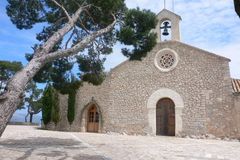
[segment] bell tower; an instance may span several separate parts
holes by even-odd
[[[162,41],[167,41],[171,40],[180,41],[180,26],[179,24],[181,20],[182,20],[180,16],[166,9],[163,9],[157,16],[157,21],[158,21],[157,25],[155,29],[155,33],[157,33],[157,43],[164,42]]]

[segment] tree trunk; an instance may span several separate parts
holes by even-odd
[[[32,124],[33,117],[33,113],[30,113],[30,123]]]
[[[27,119],[29,115],[29,112],[27,112],[27,115],[25,117],[25,121],[27,124],[28,120]]]
[[[93,41],[98,37],[112,30],[116,22],[115,16],[113,15],[114,20],[113,23],[106,27],[90,34],[81,41],[71,48],[50,53],[51,48],[66,34],[70,31],[79,17],[81,12],[81,7],[73,17],[73,21],[67,24],[61,29],[58,31],[44,44],[42,49],[37,52],[33,58],[24,69],[15,74],[9,82],[7,86],[7,93],[0,97],[0,138],[4,131],[8,122],[16,110],[22,99],[25,88],[27,84],[36,74],[46,63],[56,59],[73,55],[79,52],[86,47],[89,43]]]
[[[8,121],[10,120],[13,114],[17,109],[17,108],[23,97],[23,92],[24,94],[25,87],[27,84],[40,69],[45,63],[40,61],[36,58],[37,59],[32,59],[26,67],[20,71],[15,74],[13,78],[9,82],[7,90],[7,98],[0,101],[0,136],[1,136],[5,129]]]

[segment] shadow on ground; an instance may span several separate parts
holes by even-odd
[[[13,140],[15,139],[10,139],[2,141],[0,141],[0,146],[6,147],[9,148],[20,148],[18,147],[25,148],[31,148],[36,146],[37,148],[50,147],[60,147],[58,146],[64,147],[68,147],[78,145],[82,144],[81,143],[77,141],[75,141],[71,139],[61,139],[57,138],[41,137],[34,137],[26,139]]]
[[[16,153],[14,152],[20,153],[19,156],[15,155],[14,154],[15,159],[13,160],[21,160],[32,159],[33,156],[34,158],[35,159],[51,159],[64,160],[70,158],[74,159],[75,160],[110,160],[105,157],[99,155],[95,155],[79,154],[83,150],[87,148],[87,147],[82,144],[81,142],[75,141],[71,139],[47,138],[49,137],[32,137],[32,138],[16,140],[12,139],[4,140],[0,141],[0,150],[7,150],[9,152],[13,151],[11,152]],[[72,157],[70,157],[68,153],[70,153],[75,150],[77,154]],[[4,160],[4,157],[1,157],[1,151],[0,152],[0,160]]]
[[[75,160],[112,160],[104,156],[98,155],[94,155],[80,154],[81,155],[76,155],[76,156],[72,158]]]

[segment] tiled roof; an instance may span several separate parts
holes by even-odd
[[[232,79],[232,85],[234,93],[240,93],[240,79]]]

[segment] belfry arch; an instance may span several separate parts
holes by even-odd
[[[149,126],[151,129],[152,135],[157,135],[157,125],[156,120],[157,122],[156,114],[157,104],[159,101],[160,100],[166,98],[171,99],[174,104],[175,118],[174,116],[175,121],[174,126],[175,124],[175,135],[177,135],[181,134],[182,130],[182,112],[184,108],[184,105],[182,97],[176,91],[166,88],[161,88],[153,93],[149,98],[147,102],[148,118],[148,122]]]
[[[171,21],[167,19],[164,20],[164,18],[161,22],[160,20],[160,29],[159,27],[160,31],[160,40],[163,41],[167,41],[172,40],[172,31],[171,27],[172,29]]]
[[[161,36],[162,36],[162,30],[160,29],[165,21],[171,22],[171,28],[168,28],[171,34],[171,36],[169,40],[180,41],[180,21],[182,20],[180,16],[166,9],[163,9],[157,16],[157,18],[158,22],[154,31],[157,35],[157,41],[158,43],[164,41]]]

